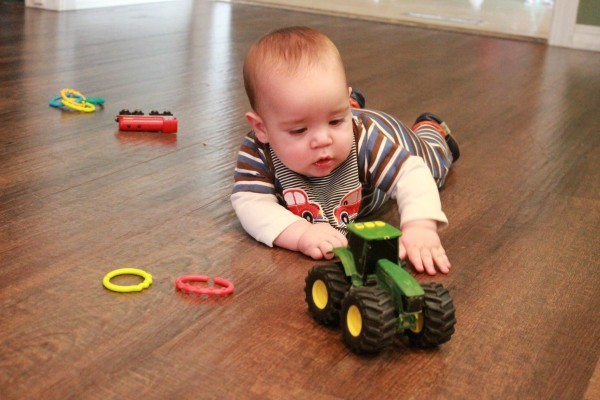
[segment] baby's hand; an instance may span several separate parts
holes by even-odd
[[[300,252],[315,259],[323,259],[321,258],[332,259],[334,255],[331,251],[336,247],[346,247],[348,242],[345,236],[327,223],[312,224],[303,219],[295,222],[288,226],[273,242],[277,246]]]
[[[346,247],[348,243],[345,236],[330,225],[325,223],[320,223],[316,224],[310,224],[300,236],[298,240],[298,250],[314,259],[330,259],[334,257],[334,255],[331,251],[336,247]]]
[[[410,261],[418,272],[425,272],[430,275],[436,275],[436,266],[440,272],[445,274],[449,273],[451,265],[441,244],[437,231],[437,223],[432,220],[415,220],[402,225],[402,233],[400,247],[400,259],[405,259],[407,255]]]

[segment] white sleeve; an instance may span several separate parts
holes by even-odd
[[[231,195],[231,199],[232,205],[244,229],[249,234],[257,240],[271,247],[273,246],[273,242],[287,227],[302,218],[296,215],[278,203],[277,199],[274,195],[249,192],[238,192]]]
[[[400,215],[400,221],[401,225],[409,221],[421,219],[430,219],[438,222],[438,227],[442,228],[448,225],[448,220],[441,207],[441,203],[438,189],[429,169],[421,158],[416,156],[409,156],[402,165],[396,181],[396,188],[391,191],[391,197],[396,199]]]

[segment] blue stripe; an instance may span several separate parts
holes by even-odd
[[[238,166],[240,162],[245,163],[250,165],[255,169],[261,171],[269,172],[269,171],[266,165],[262,162],[256,160],[256,159],[249,157],[247,153],[241,152],[238,155]]]
[[[247,183],[241,183],[239,184],[235,184],[233,188],[232,193],[243,192],[250,192],[266,194],[276,194],[273,188],[268,186],[251,184]]]

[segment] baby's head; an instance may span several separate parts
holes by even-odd
[[[282,162],[289,168],[299,173],[310,176],[325,176],[347,158],[352,144],[352,127],[349,100],[349,90],[341,57],[336,47],[328,37],[313,29],[302,27],[292,27],[274,31],[261,38],[249,51],[244,64],[244,79],[246,91],[253,111],[245,115],[260,142],[269,143]]]
[[[244,63],[243,74],[246,92],[251,106],[254,111],[258,111],[262,86],[273,74],[289,76],[306,74],[310,69],[329,62],[337,64],[344,80],[346,79],[343,63],[337,48],[327,36],[316,30],[305,27],[289,27],[273,31],[264,36],[253,45],[248,53]]]

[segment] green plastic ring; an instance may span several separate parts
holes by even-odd
[[[105,103],[105,99],[101,97],[87,97],[85,101],[96,105],[102,105]]]
[[[104,287],[112,291],[124,293],[141,291],[149,287],[152,283],[152,275],[142,270],[134,268],[123,268],[114,270],[106,274],[103,279],[103,283]],[[136,285],[131,285],[127,286],[117,285],[110,282],[111,279],[120,275],[136,275],[145,279],[142,282]]]

